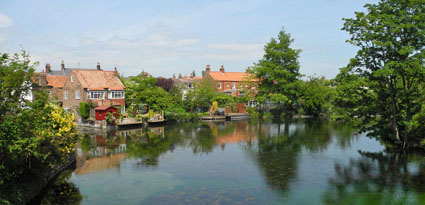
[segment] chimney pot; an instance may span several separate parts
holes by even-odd
[[[97,70],[101,70],[101,67],[99,62],[97,62]]]
[[[224,73],[225,71],[223,64],[220,68],[220,72]]]
[[[65,70],[65,65],[63,60],[62,59],[61,66],[61,70]]]
[[[46,63],[46,67],[45,71],[46,73],[50,73],[51,71],[50,67],[51,69],[49,62],[47,65]]]
[[[120,75],[118,73],[117,67],[115,67],[114,70],[114,75],[116,76]]]

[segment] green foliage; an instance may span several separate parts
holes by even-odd
[[[86,118],[90,117],[90,113],[91,105],[90,103],[82,102],[80,102],[78,112],[79,110],[79,115],[84,118]]]
[[[185,106],[188,111],[192,112],[197,108],[201,108],[202,110],[206,110],[210,107],[214,97],[216,95],[216,91],[213,82],[208,80],[203,80],[201,83],[193,85],[196,87],[193,90],[189,90],[186,95],[186,97],[184,101]],[[221,106],[220,103],[219,106]]]
[[[131,79],[125,83],[126,87],[126,102],[127,106],[134,104],[138,104],[142,103],[148,105],[151,110],[158,111],[165,110],[169,106],[172,101],[172,97],[164,90],[156,85],[156,79],[152,77],[137,76],[135,77],[131,77]]]
[[[229,106],[230,107],[234,107],[235,101],[234,97],[231,96],[224,93],[217,93],[213,98],[212,100],[215,101],[217,101],[218,105],[218,107],[225,107]]]
[[[253,120],[258,120],[260,118],[259,111],[258,113],[257,109],[249,107],[248,106],[247,111],[250,115],[250,118]]]
[[[418,88],[422,86],[425,79],[425,69],[424,65],[425,51],[425,11],[424,2],[420,0],[411,1],[403,0],[382,0],[377,4],[365,4],[368,13],[356,12],[356,17],[352,19],[345,19],[343,30],[347,31],[352,36],[348,42],[355,46],[359,47],[359,50],[348,66],[342,70],[337,80],[337,92],[343,90],[352,91],[346,96],[342,93],[338,93],[338,103],[347,104],[352,108],[342,116],[356,116],[366,125],[373,124],[368,127],[363,127],[363,130],[370,130],[369,135],[405,147],[414,146],[425,137],[423,133],[417,132],[423,126],[414,126],[414,115],[421,112],[424,101],[420,101],[421,93]]]
[[[106,122],[111,125],[112,124],[114,124],[116,119],[115,114],[114,116],[113,112],[108,112],[105,118]]]
[[[292,111],[296,108],[294,106],[297,100],[297,95],[299,84],[299,78],[301,75],[299,71],[300,66],[298,60],[299,54],[302,50],[289,48],[293,40],[288,32],[287,34],[283,28],[279,33],[277,39],[273,38],[271,40],[264,48],[265,53],[262,59],[254,66],[253,71],[258,79],[260,80],[258,85],[259,95],[268,98],[273,98],[273,101],[279,102],[283,102],[284,108],[277,108],[278,112],[285,110]]]
[[[316,77],[310,77],[308,81],[304,82],[303,80],[300,84],[300,93],[299,100],[301,104],[303,112],[308,115],[318,116],[326,110],[323,109],[329,108],[330,104],[329,104],[331,96],[331,89],[329,86],[329,82],[323,77],[320,78]]]
[[[17,55],[10,57],[6,54],[1,54],[0,63],[0,90],[1,88],[0,96],[1,100],[0,111],[0,188],[1,186],[0,198],[3,198],[15,200],[19,200],[16,196],[20,196],[20,189],[13,185],[19,184],[24,178],[29,179],[37,180],[41,173],[49,173],[68,160],[69,155],[72,151],[77,138],[74,121],[75,117],[72,113],[67,113],[60,106],[47,103],[48,95],[40,91],[33,91],[35,98],[34,102],[29,102],[25,100],[23,94],[29,91],[31,82],[30,80],[37,81],[37,76],[33,75],[33,66],[24,52],[21,57]]]

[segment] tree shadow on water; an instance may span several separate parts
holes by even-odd
[[[361,156],[359,159],[353,159],[346,165],[339,163],[335,163],[335,176],[328,181],[329,187],[322,197],[323,202],[327,204],[425,204],[425,161],[421,155],[413,154],[407,155],[399,153],[395,153],[379,152],[375,153],[358,151]]]

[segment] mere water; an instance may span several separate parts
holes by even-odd
[[[82,139],[77,146],[77,162],[74,168],[63,172],[42,194],[36,203],[45,204],[425,204],[425,157],[418,154],[389,153],[379,142],[362,134],[358,134],[347,125],[334,123],[321,119],[310,119],[279,122],[256,122],[252,121],[232,122],[201,122],[153,127],[122,131],[109,132],[97,130],[81,130]]]

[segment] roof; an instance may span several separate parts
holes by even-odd
[[[201,80],[204,78],[200,77],[183,77],[183,79],[185,79],[192,80],[190,79],[197,80]]]
[[[225,72],[213,71],[215,72],[211,72],[207,73],[214,79],[212,80],[221,81],[236,81],[241,82],[247,80],[248,74],[244,72]],[[253,79],[250,81],[257,81],[257,79]]]
[[[65,83],[67,79],[67,77],[65,76],[50,75],[46,75],[46,79],[48,87],[49,86],[51,86],[55,88],[60,88],[64,87]]]
[[[109,109],[111,107],[115,108],[115,107],[108,105],[105,105],[97,107],[94,109],[97,110],[103,111]]]
[[[125,87],[114,71],[108,71],[89,69],[91,70],[84,70],[74,69],[73,72],[84,88],[86,88],[92,90],[102,90],[106,89],[115,90],[125,90]]]
[[[51,70],[49,74],[53,75],[68,76],[70,75],[73,70],[93,70],[95,69],[83,68],[64,68],[66,69],[56,70]]]

